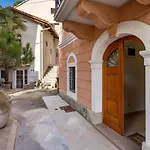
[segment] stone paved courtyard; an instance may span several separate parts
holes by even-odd
[[[101,150],[99,149],[106,150],[118,150],[113,144],[95,129],[92,125],[76,112],[67,113],[63,111],[55,108],[58,108],[62,105],[68,105],[58,96],[50,97],[48,96],[56,94],[56,92],[52,92],[36,90],[31,90],[27,91],[22,91],[15,93],[9,95],[12,97],[13,102],[12,115],[19,123],[15,146],[14,150]],[[45,100],[42,100],[43,95]]]

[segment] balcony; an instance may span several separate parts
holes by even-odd
[[[55,21],[63,23],[63,28],[65,31],[73,33],[74,35],[80,39],[92,39],[96,37],[102,33],[106,30],[108,30],[110,38],[116,34],[118,24],[127,20],[133,20],[138,16],[142,14],[148,10],[149,8],[150,0],[147,0],[146,4],[144,0],[90,0],[56,0],[57,6],[57,11],[54,17]],[[134,6],[136,9],[137,7],[136,11],[133,11]],[[127,12],[132,12],[132,16],[131,14]]]
[[[56,13],[59,8],[63,0],[55,0],[55,3]]]

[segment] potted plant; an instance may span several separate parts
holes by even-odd
[[[0,129],[5,127],[9,119],[11,107],[11,102],[8,96],[6,95],[2,92],[0,92]]]

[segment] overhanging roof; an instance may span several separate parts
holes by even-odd
[[[64,22],[64,20],[67,20],[74,21],[87,24],[92,25],[92,22],[87,19],[84,19],[77,15],[79,14],[76,14],[76,8],[77,4],[81,1],[79,0],[63,0],[55,15],[55,21],[60,22]],[[130,1],[131,0],[90,0],[88,1],[93,1],[98,3],[103,4],[114,7],[118,8],[123,6],[126,3]]]
[[[52,26],[48,21],[38,17],[25,12],[17,9],[13,7],[9,7],[12,11],[26,17],[37,23],[42,25],[46,27],[47,28],[51,28],[49,30],[51,33],[55,38],[59,38],[55,30]]]

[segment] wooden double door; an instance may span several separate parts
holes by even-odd
[[[134,36],[127,36],[127,37],[120,39],[111,44],[107,49],[104,54],[103,59],[103,120],[104,124],[105,124],[117,132],[122,135],[124,134],[124,41],[127,40],[134,40],[142,43],[139,39]]]

